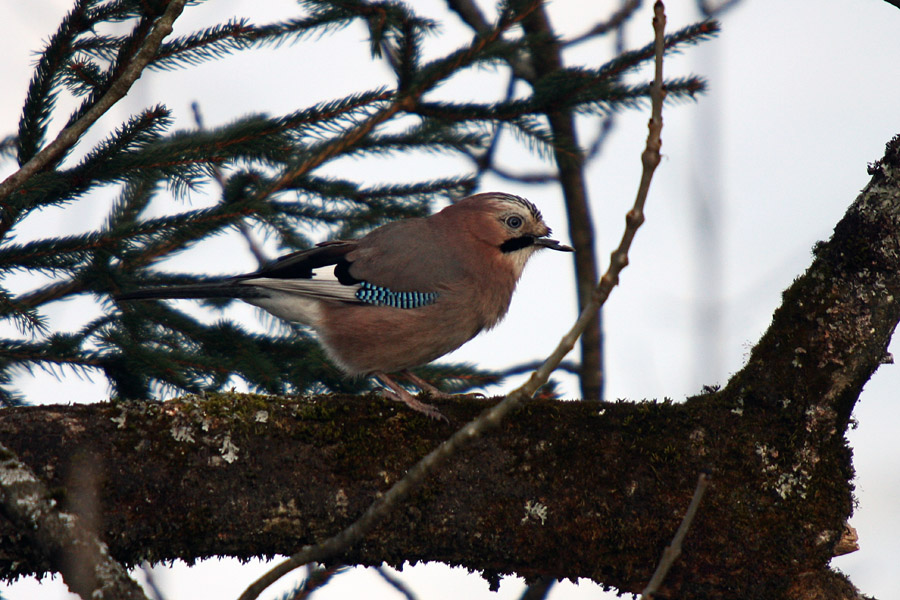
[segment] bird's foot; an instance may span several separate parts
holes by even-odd
[[[373,374],[386,388],[381,393],[389,399],[402,402],[414,410],[424,414],[433,419],[449,422],[447,418],[435,407],[419,400],[385,374],[381,373],[377,373]]]
[[[433,398],[440,399],[476,398],[485,398],[484,394],[478,393],[474,393],[454,394],[443,391],[408,370],[403,370],[402,374],[421,390]]]
[[[435,406],[422,402],[411,395],[408,391],[404,390],[402,394],[398,394],[392,390],[385,389],[381,391],[383,395],[389,399],[402,402],[412,409],[434,419],[450,422]]]

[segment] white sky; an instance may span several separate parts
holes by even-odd
[[[867,180],[866,164],[881,157],[885,143],[900,130],[896,58],[900,53],[900,10],[878,0],[860,2],[747,0],[724,17],[721,36],[666,63],[667,75],[699,74],[708,78],[711,92],[696,103],[666,108],[663,158],[651,191],[645,225],[637,237],[629,265],[605,310],[608,398],[682,398],[706,384],[725,383],[768,324],[783,289],[810,264],[812,243],[825,237]],[[179,127],[191,127],[189,103],[199,101],[209,125],[219,125],[251,111],[279,114],[388,81],[385,70],[368,62],[362,30],[352,28],[321,40],[272,51],[255,51],[186,71],[146,73],[129,97],[100,124],[108,129],[143,107],[163,102],[173,109]],[[869,383],[854,414],[860,425],[848,435],[855,452],[858,508],[851,522],[859,531],[861,551],[832,561],[867,594],[890,599],[900,590],[900,506],[900,436],[896,436],[900,367],[884,366]],[[497,368],[544,355],[575,318],[568,258],[549,252],[538,256],[526,271],[505,323],[447,357]],[[15,131],[34,56],[69,5],[59,0],[25,3],[0,0],[5,18],[0,23],[0,136]],[[636,188],[647,114],[623,114],[601,160],[588,175],[602,261],[618,239]],[[211,560],[197,567],[155,570],[168,599],[235,597],[263,568]],[[495,596],[477,576],[431,564],[404,570],[403,577],[421,598],[515,598],[522,582],[508,579]],[[290,0],[220,0],[189,9],[179,23],[182,33],[220,15],[246,16],[263,23],[293,10]],[[254,267],[240,240],[222,237],[178,258],[178,267],[231,275]],[[20,385],[33,402],[51,402],[61,397],[95,402],[106,395],[104,383],[71,378],[23,377]],[[22,236],[87,229],[105,217],[106,204],[82,201],[63,212],[49,212],[21,231]],[[573,33],[607,14],[616,3],[556,0],[550,5],[554,21],[563,32]],[[488,178],[482,187],[524,194],[538,204],[559,239],[568,240],[559,195],[552,187],[527,188]],[[325,599],[365,593],[370,598],[398,597],[375,574],[362,570],[338,577],[316,597]],[[62,583],[48,580],[41,584],[28,580],[0,588],[8,599],[68,598]],[[499,93],[506,78],[472,76],[448,83],[445,93],[484,97]],[[410,173],[409,161],[392,159],[370,166],[354,164],[352,175],[373,182]],[[469,32],[450,16],[438,37],[428,38],[432,55],[457,47]],[[465,162],[424,158],[414,166],[414,179],[460,173]],[[59,304],[52,314],[53,327],[67,329],[94,306],[87,300]],[[557,585],[549,598],[599,598],[604,594],[590,583]],[[599,64],[609,57],[608,43],[579,45],[568,60]],[[670,31],[696,20],[692,2],[668,3]],[[696,226],[697,197],[712,196],[710,210],[720,221],[713,231]],[[634,21],[627,34],[632,48],[652,39],[648,16]],[[535,162],[506,144],[501,152],[505,165],[522,168]],[[709,307],[716,306],[721,318],[718,333],[703,335],[698,324],[713,321]],[[444,20],[441,2],[415,1],[416,9]],[[578,396],[574,381],[563,377],[568,396]],[[717,240],[721,244],[714,253],[696,240]],[[231,313],[237,319],[255,319],[251,309]],[[194,207],[209,200],[192,196]],[[345,48],[357,42],[355,55]]]

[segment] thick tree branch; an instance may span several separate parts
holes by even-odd
[[[773,424],[765,411],[737,418],[731,400],[715,394],[675,403],[607,404],[532,401],[501,429],[466,446],[386,521],[334,561],[349,564],[401,566],[404,561],[434,560],[482,571],[490,580],[509,572],[532,578],[588,578],[635,593],[642,590],[691,497],[696,471],[712,466],[717,477],[685,542],[683,555],[668,576],[662,592],[682,598],[730,597],[734,589],[748,590],[747,598],[775,598],[796,573],[823,570],[851,508],[849,455],[839,434],[817,449],[819,465],[802,489],[785,489],[781,476],[793,467],[758,453],[760,443],[790,457],[795,426],[787,421]],[[79,465],[92,464],[97,489],[86,491],[96,497],[97,528],[113,556],[128,565],[179,557],[189,561],[210,556],[270,556],[325,539],[357,520],[366,507],[447,435],[447,428],[374,398],[321,398],[312,402],[229,395],[162,403],[108,404],[7,409],[0,414],[0,437],[58,491],[79,476]],[[0,573],[4,577],[54,570],[32,546],[20,539],[17,527],[0,523]],[[453,423],[467,420],[485,408],[485,401],[463,400],[440,404]],[[78,503],[61,491],[63,508]]]
[[[746,367],[723,389],[681,403],[592,404],[529,401],[516,418],[490,436],[473,442],[446,465],[393,516],[336,560],[352,565],[434,560],[481,570],[489,579],[511,571],[530,578],[587,577],[632,593],[641,590],[690,497],[696,471],[709,467],[716,477],[661,593],[684,598],[731,598],[738,589],[743,598],[812,598],[824,588],[840,599],[859,597],[853,585],[826,568],[852,509],[852,467],[844,436],[852,408],[866,380],[887,359],[886,348],[900,315],[900,141],[894,140],[883,159],[871,168],[872,180],[836,227],[833,239],[817,246],[812,267],[789,288],[770,328],[753,351]],[[228,395],[161,403],[17,408],[0,411],[0,439],[57,491],[63,510],[82,504],[68,487],[80,465],[92,465],[97,529],[113,555],[126,563],[223,555],[245,558],[283,553],[330,536],[358,518],[373,499],[447,435],[447,428],[372,398],[320,398],[311,401]],[[6,578],[55,568],[8,521],[0,525],[0,573]],[[440,405],[455,424],[469,419],[486,407],[483,401],[460,400]]]

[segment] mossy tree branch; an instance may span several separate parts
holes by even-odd
[[[900,316],[900,137],[889,144],[886,157],[871,167],[872,180],[836,227],[832,239],[816,247],[814,263],[784,294],[784,301],[745,367],[723,388],[677,403],[575,403],[531,401],[499,430],[470,444],[390,519],[336,560],[350,565],[432,560],[479,570],[492,580],[504,572],[537,578],[586,577],[631,593],[641,591],[688,503],[698,471],[712,469],[715,479],[661,593],[680,598],[811,598],[825,589],[838,598],[858,598],[855,587],[826,567],[853,505],[851,456],[844,435],[863,384],[887,358],[886,349]],[[420,458],[448,435],[451,425],[432,422],[375,398],[325,397],[303,400],[225,394],[170,402],[15,408],[0,412],[0,439],[55,490],[62,507],[94,506],[94,523],[114,556],[125,563],[223,555],[245,558],[285,553],[333,534],[349,523]],[[5,579],[51,568],[8,522],[0,523],[0,573]],[[485,401],[460,400],[440,405],[453,424],[467,421],[485,407]],[[94,487],[72,486],[84,465],[90,465]]]

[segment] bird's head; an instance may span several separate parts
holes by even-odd
[[[535,205],[526,199],[510,194],[494,192],[473,195],[458,202],[445,210],[455,212],[461,218],[468,233],[480,241],[496,249],[502,259],[508,261],[514,268],[516,277],[520,275],[528,258],[537,250],[545,248],[561,251],[572,252],[572,248],[548,237],[552,231],[544,222],[540,212]]]

